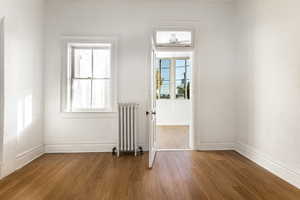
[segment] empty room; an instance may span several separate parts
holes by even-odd
[[[296,0],[0,0],[0,200],[210,200],[300,200],[300,1]]]

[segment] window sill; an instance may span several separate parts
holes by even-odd
[[[118,113],[117,111],[69,111],[71,112],[64,111],[60,113],[60,114],[62,118],[77,119],[87,119],[104,118],[116,118]]]

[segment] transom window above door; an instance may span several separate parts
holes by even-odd
[[[157,85],[157,99],[190,99],[190,93],[191,71],[191,67],[190,58],[187,57],[183,58],[162,58],[158,59],[157,78],[156,77],[157,82],[156,87]]]
[[[154,32],[155,44],[158,47],[192,47],[193,45],[193,32],[189,30],[158,30]]]

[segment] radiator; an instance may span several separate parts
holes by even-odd
[[[135,157],[137,154],[137,118],[138,104],[132,103],[120,103],[118,106],[118,114],[119,124],[118,128],[119,132],[118,147],[118,157],[122,152],[129,153],[134,153]]]

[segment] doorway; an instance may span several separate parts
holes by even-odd
[[[193,83],[192,76],[194,48],[194,31],[188,28],[168,27],[166,28],[160,28],[154,31],[151,41],[151,53],[149,71],[149,106],[146,112],[149,126],[149,168],[153,167],[157,151],[189,150],[193,149],[194,138],[193,127]]]
[[[192,52],[167,51],[158,51],[156,54],[156,104],[156,123],[157,145],[158,150],[162,151],[165,150],[188,150],[192,148],[191,144],[192,126],[192,105],[191,101],[192,71]]]

